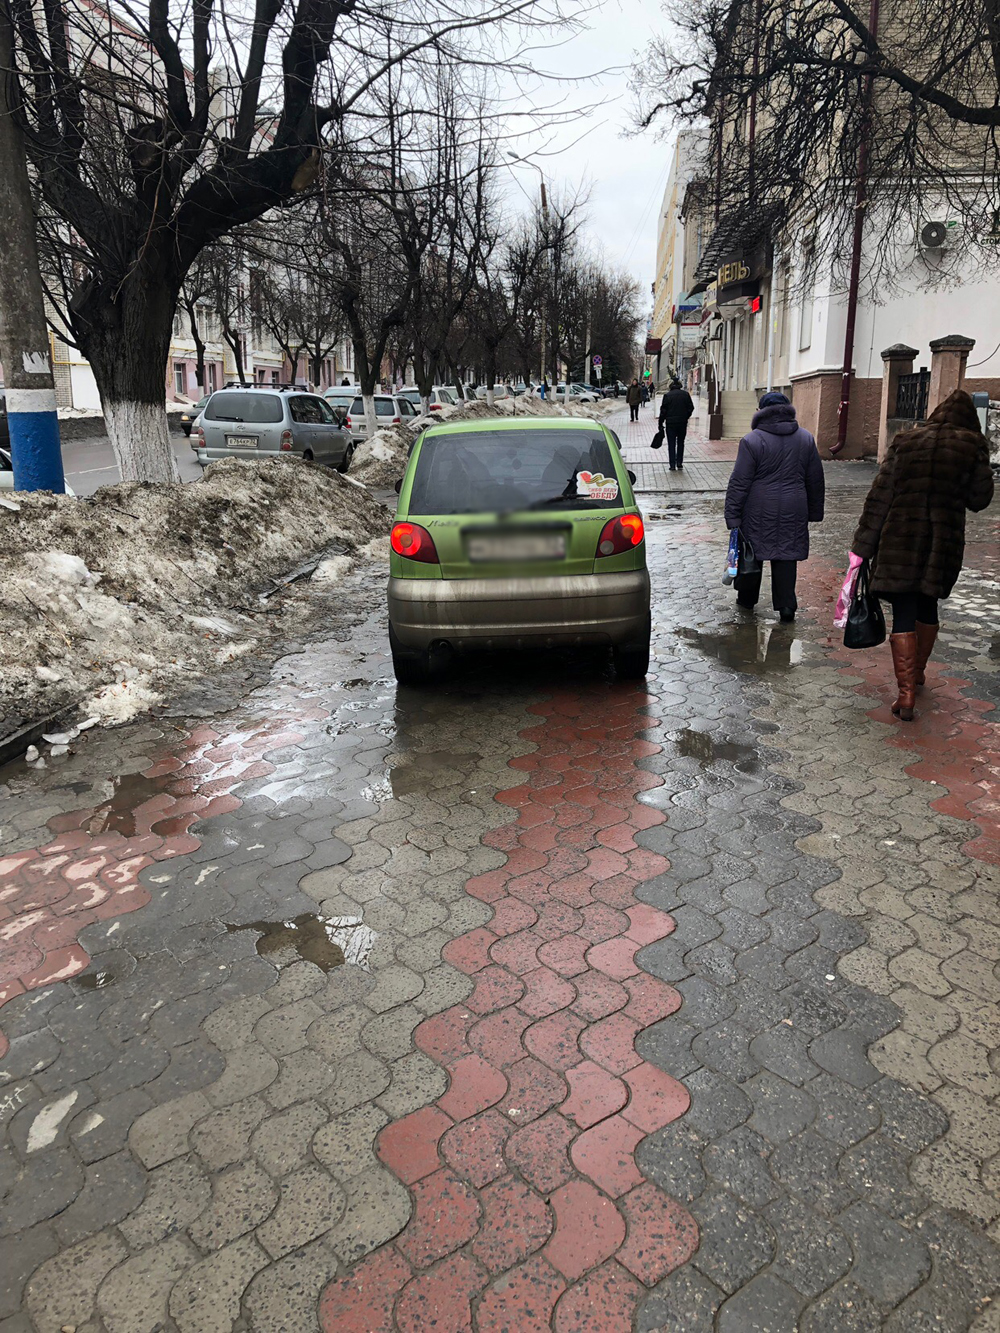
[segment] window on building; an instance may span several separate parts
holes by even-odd
[[[180,362],[174,362],[174,381],[175,393],[186,396],[187,392],[187,369],[185,364]]]
[[[186,312],[179,310],[175,312],[173,321],[172,334],[175,339],[184,337],[188,331]]]
[[[814,315],[814,288],[811,278],[808,287],[803,293],[800,305],[799,336],[799,351],[805,351],[811,347],[812,331]]]
[[[280,382],[280,372],[276,370],[271,370],[271,381],[272,385],[277,386]]]
[[[211,362],[206,365],[206,392],[214,392],[217,388],[217,367],[215,363]]]

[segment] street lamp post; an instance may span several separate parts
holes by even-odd
[[[545,264],[544,300],[543,313],[541,322],[540,377],[542,383],[546,382],[547,345],[551,298],[551,277],[548,241],[549,214],[546,184],[543,171],[538,164],[518,155],[511,150],[507,150],[507,156],[514,161],[531,167],[539,172],[540,180],[540,201],[546,240],[544,266]]]

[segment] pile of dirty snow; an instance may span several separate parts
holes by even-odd
[[[390,489],[403,474],[410,448],[417,435],[429,424],[451,420],[472,420],[514,416],[549,417],[575,417],[583,419],[599,419],[616,408],[612,400],[603,400],[595,404],[561,406],[549,400],[524,396],[497,401],[491,408],[484,400],[442,408],[431,416],[422,416],[411,424],[385,428],[376,432],[358,446],[351,469],[352,475],[375,489]]]
[[[253,649],[269,631],[257,594],[312,556],[326,555],[318,576],[327,583],[343,578],[355,553],[387,530],[389,515],[364,486],[310,463],[274,459],[257,462],[225,460],[208,467],[199,483],[180,486],[132,482],[105,487],[86,500],[40,493],[15,496],[16,509],[0,508],[0,738],[70,703],[81,702],[85,716],[121,723],[161,700],[164,693]]]

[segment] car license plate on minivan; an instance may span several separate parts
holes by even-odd
[[[495,535],[475,535],[468,538],[468,559],[473,562],[528,562],[532,561],[562,559],[566,553],[566,537],[564,532],[550,533],[499,533]]]
[[[258,437],[244,436],[234,436],[226,435],[226,445],[230,448],[249,448],[256,449],[258,446]]]

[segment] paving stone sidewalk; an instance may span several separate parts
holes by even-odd
[[[723,540],[718,501],[673,498],[651,513],[649,545],[656,593],[656,663],[646,692],[613,684],[598,667],[512,664],[470,671],[432,692],[399,691],[388,681],[380,614],[360,624],[349,642],[318,641],[280,662],[268,683],[227,713],[194,722],[168,717],[88,740],[44,771],[7,768],[0,857],[0,1029],[11,1044],[0,1064],[3,1285],[0,1331],[457,1329],[655,1330],[1000,1329],[1000,1124],[997,771],[997,522],[979,518],[919,722],[904,732],[887,715],[886,653],[849,661],[827,631],[854,504],[838,500],[804,576],[799,626],[740,620],[719,580]]]

